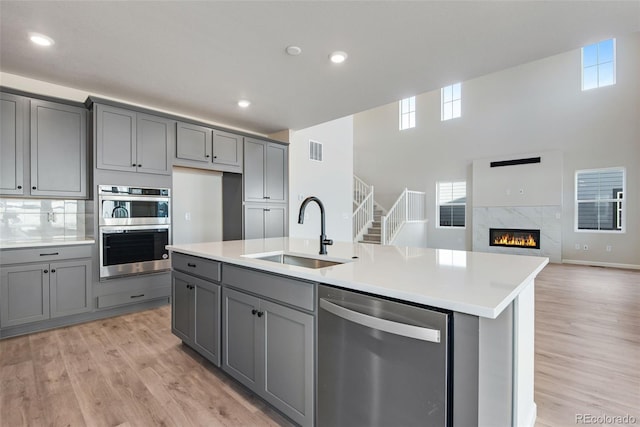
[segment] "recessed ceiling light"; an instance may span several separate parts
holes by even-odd
[[[251,102],[247,100],[239,100],[238,102],[238,106],[242,108],[246,108],[250,106]]]
[[[348,56],[346,52],[340,51],[336,51],[332,53],[331,53],[329,57],[331,61],[332,62],[338,64],[342,63],[346,60]]]
[[[302,49],[300,47],[291,45],[292,46],[289,46],[285,49],[286,53],[292,56],[297,56],[301,54],[302,53]]]
[[[40,46],[44,46],[46,47],[50,46],[54,44],[54,40],[47,36],[42,34],[36,33],[29,33],[29,37],[32,42]]]

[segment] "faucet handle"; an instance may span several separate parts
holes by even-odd
[[[333,245],[333,240],[331,239],[324,239],[323,242],[326,245]]]

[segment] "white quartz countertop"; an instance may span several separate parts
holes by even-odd
[[[523,256],[438,249],[411,248],[342,242],[337,242],[332,246],[328,246],[328,255],[319,256],[319,239],[274,238],[265,239],[173,245],[166,246],[171,251],[196,256],[346,288],[488,318],[496,318],[536,276],[549,261],[546,257]],[[252,258],[258,254],[275,254],[283,251],[287,253],[330,260],[349,261],[343,264],[317,269],[288,265]]]
[[[13,249],[30,248],[74,245],[87,245],[96,243],[94,239],[72,237],[74,238],[33,239],[16,240],[0,241],[0,249]]]

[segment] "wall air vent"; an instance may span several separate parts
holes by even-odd
[[[323,147],[322,143],[316,141],[310,140],[309,141],[309,159],[312,160],[322,162],[323,160]]]

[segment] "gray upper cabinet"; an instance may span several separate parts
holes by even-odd
[[[38,100],[31,100],[30,120],[31,124],[30,145],[31,169],[31,196],[43,196],[82,198],[87,197],[87,132],[86,128],[87,118],[85,109],[78,107]]]
[[[213,155],[212,160],[217,169],[229,172],[235,172],[242,173],[243,161],[243,137],[232,133],[215,130],[213,132]]]
[[[288,146],[250,138],[245,138],[244,163],[244,202],[286,203],[288,190]]]
[[[25,109],[29,99],[0,92],[0,195],[25,195],[23,179],[24,181],[24,141]]]
[[[180,164],[179,160],[191,162],[200,163],[201,167],[205,167],[211,163],[212,149],[212,133],[211,129],[205,127],[187,123],[178,122],[177,127],[176,150],[176,159],[179,161],[173,163]],[[190,163],[184,164],[189,165]]]
[[[175,132],[176,122],[174,121],[155,116],[139,113],[137,113],[137,127],[136,152],[137,172],[161,174],[171,174],[171,159],[169,154],[175,142]]]
[[[155,116],[101,104],[95,104],[96,167],[101,169],[171,175],[171,165],[172,149],[175,139],[175,121]]]
[[[177,127],[176,150],[174,165],[228,172],[242,173],[243,159],[243,137],[235,134],[189,123],[179,122]]]

